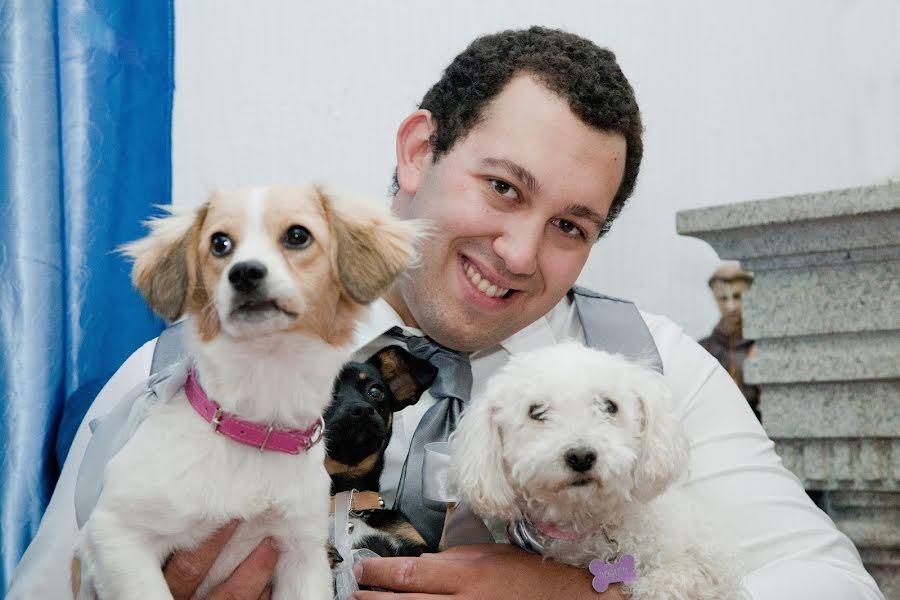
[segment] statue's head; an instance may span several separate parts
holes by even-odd
[[[740,320],[742,309],[742,299],[744,294],[750,287],[753,281],[753,274],[743,271],[738,263],[729,263],[722,266],[715,271],[708,282],[717,302],[722,318],[735,319]]]

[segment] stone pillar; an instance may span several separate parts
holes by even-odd
[[[677,216],[677,233],[706,240],[723,259],[739,260],[743,268],[754,273],[755,281],[743,301],[744,337],[757,340],[757,356],[745,364],[744,381],[760,386],[762,421],[785,465],[801,479],[808,490],[823,492],[823,505],[838,527],[855,542],[867,567],[888,598],[900,598],[900,182],[891,184],[680,211]]]

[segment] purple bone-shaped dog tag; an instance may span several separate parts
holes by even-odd
[[[589,565],[589,571],[595,576],[592,582],[593,589],[598,592],[603,592],[607,590],[610,584],[619,582],[624,583],[633,583],[637,578],[635,570],[635,560],[633,555],[625,554],[616,562],[610,563],[596,559],[592,560]]]

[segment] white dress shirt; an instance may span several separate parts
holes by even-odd
[[[743,586],[750,597],[759,600],[881,600],[885,599],[861,563],[859,554],[848,538],[836,530],[831,520],[810,501],[797,478],[783,467],[774,447],[728,374],[720,367],[719,363],[667,318],[641,313],[662,358],[666,380],[673,392],[674,408],[692,444],[690,475],[684,484],[730,519],[744,573]],[[89,421],[107,413],[118,400],[148,376],[155,344],[153,339],[135,352],[112,377],[91,406],[74,439],[59,480],[35,538],[15,571],[7,600],[70,597],[69,571],[76,528],[73,495],[78,468],[90,436]],[[473,398],[477,397],[487,378],[513,354],[570,339],[585,340],[574,304],[566,297],[549,314],[494,347],[472,354]],[[426,392],[416,404],[402,411],[395,420],[381,481],[384,496],[393,499],[411,438],[422,415],[435,400]],[[364,360],[381,348],[398,341],[382,334],[394,326],[403,326],[399,317],[385,301],[376,301],[358,327],[354,341],[357,360]],[[404,326],[407,334],[422,335],[419,331]]]

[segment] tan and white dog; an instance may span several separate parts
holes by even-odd
[[[413,258],[418,225],[396,219],[374,204],[353,200],[311,185],[299,188],[264,188],[212,194],[205,205],[150,222],[151,234],[124,249],[134,259],[133,280],[155,312],[170,320],[190,315],[187,346],[195,360],[194,383],[220,408],[213,421],[259,424],[267,434],[261,446],[271,445],[269,433],[295,432],[304,443],[297,453],[262,450],[218,433],[188,399],[192,380],[167,403],[155,407],[108,466],[98,502],[78,538],[76,554],[81,561],[79,598],[172,599],[160,567],[174,550],[191,548],[228,522],[238,518],[242,522],[199,589],[199,598],[226,578],[262,539],[271,535],[280,551],[273,582],[273,598],[331,599],[332,581],[326,553],[330,480],[325,470],[320,425],[336,373],[347,359],[355,322],[367,304],[382,294]]]

